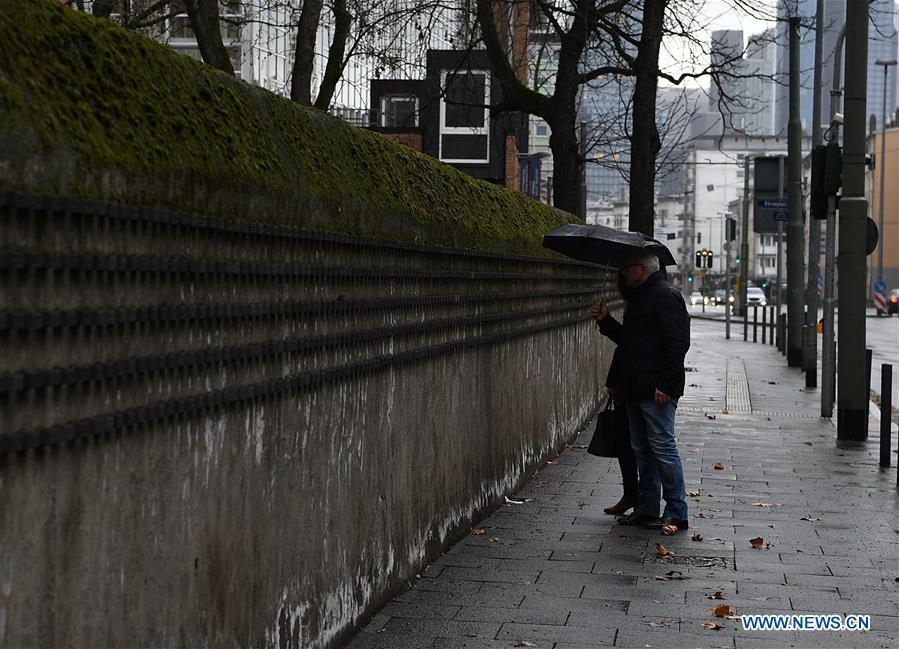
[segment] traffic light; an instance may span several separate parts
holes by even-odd
[[[840,146],[832,142],[826,145],[819,145],[812,150],[810,208],[811,216],[816,219],[823,219],[827,218],[828,196],[835,196],[841,187],[842,157]]]
[[[727,241],[734,241],[736,238],[736,218],[726,218],[726,237]]]
[[[695,254],[695,265],[697,268],[701,268],[703,264],[702,263],[702,259],[703,259],[702,255],[703,251],[697,251]]]
[[[707,251],[706,262],[706,268],[707,268],[711,269],[713,264],[713,255],[712,251]]]
[[[693,283],[693,275],[688,275],[688,283]]]
[[[701,232],[697,232],[697,236],[696,240],[697,244],[701,244],[702,233]]]
[[[766,280],[762,280],[761,285],[762,289],[766,289],[768,285],[768,283]]]

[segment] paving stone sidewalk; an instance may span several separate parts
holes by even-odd
[[[899,647],[899,505],[895,469],[880,470],[874,425],[869,442],[858,448],[839,448],[832,422],[818,418],[819,393],[804,390],[801,372],[789,368],[773,347],[724,339],[722,324],[693,320],[693,346],[687,358],[687,390],[679,405],[677,426],[690,504],[690,531],[670,538],[655,531],[619,525],[601,509],[617,501],[621,491],[617,462],[585,454],[590,428],[551,464],[544,466],[514,498],[525,502],[503,506],[426,570],[411,588],[386,605],[348,645],[350,649],[431,649],[533,647],[552,649],[582,649],[604,647]],[[715,617],[709,608],[725,603],[735,613],[871,614],[871,631],[743,631],[740,620]],[[662,543],[670,554],[660,557],[655,544]],[[749,539],[762,537],[761,549],[755,549]],[[711,621],[722,628],[705,629]]]

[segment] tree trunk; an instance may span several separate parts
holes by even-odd
[[[315,103],[315,107],[325,111],[329,108],[334,92],[343,73],[346,44],[349,36],[352,21],[352,17],[347,9],[346,0],[334,0],[333,9],[335,20],[335,29],[329,49],[327,64]]]
[[[553,157],[553,205],[560,209],[578,215],[579,207],[579,196],[581,163],[579,159],[579,152],[575,120],[575,109],[564,112],[565,117],[549,122],[551,130],[550,145]]]
[[[656,0],[643,4],[642,30],[638,52],[635,62],[635,87],[633,98],[629,197],[629,230],[653,236],[654,226],[654,188],[657,156],[661,148],[661,144],[656,121],[656,103],[659,51],[663,33],[663,18],[668,0]]]
[[[311,90],[314,62],[316,38],[323,4],[323,0],[305,0],[303,6],[297,29],[296,49],[291,80],[291,99],[296,102],[308,106],[312,105]]]
[[[192,28],[194,32],[201,55],[204,62],[230,75],[234,75],[234,69],[227,51],[222,40],[218,0],[182,0]]]

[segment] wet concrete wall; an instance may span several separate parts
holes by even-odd
[[[602,282],[599,270],[579,264],[382,242],[226,221],[172,212],[8,193],[0,195],[0,283],[0,402],[0,646],[139,646],[332,647],[489,510],[586,424],[596,408],[609,355],[587,312]]]

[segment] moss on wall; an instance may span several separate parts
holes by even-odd
[[[433,159],[316,110],[306,108],[210,68],[141,35],[63,7],[52,0],[20,0],[0,13],[0,49],[5,63],[0,69],[0,186],[167,207],[308,228],[506,252],[548,255],[539,245],[543,234],[574,218],[514,192],[479,181]]]

